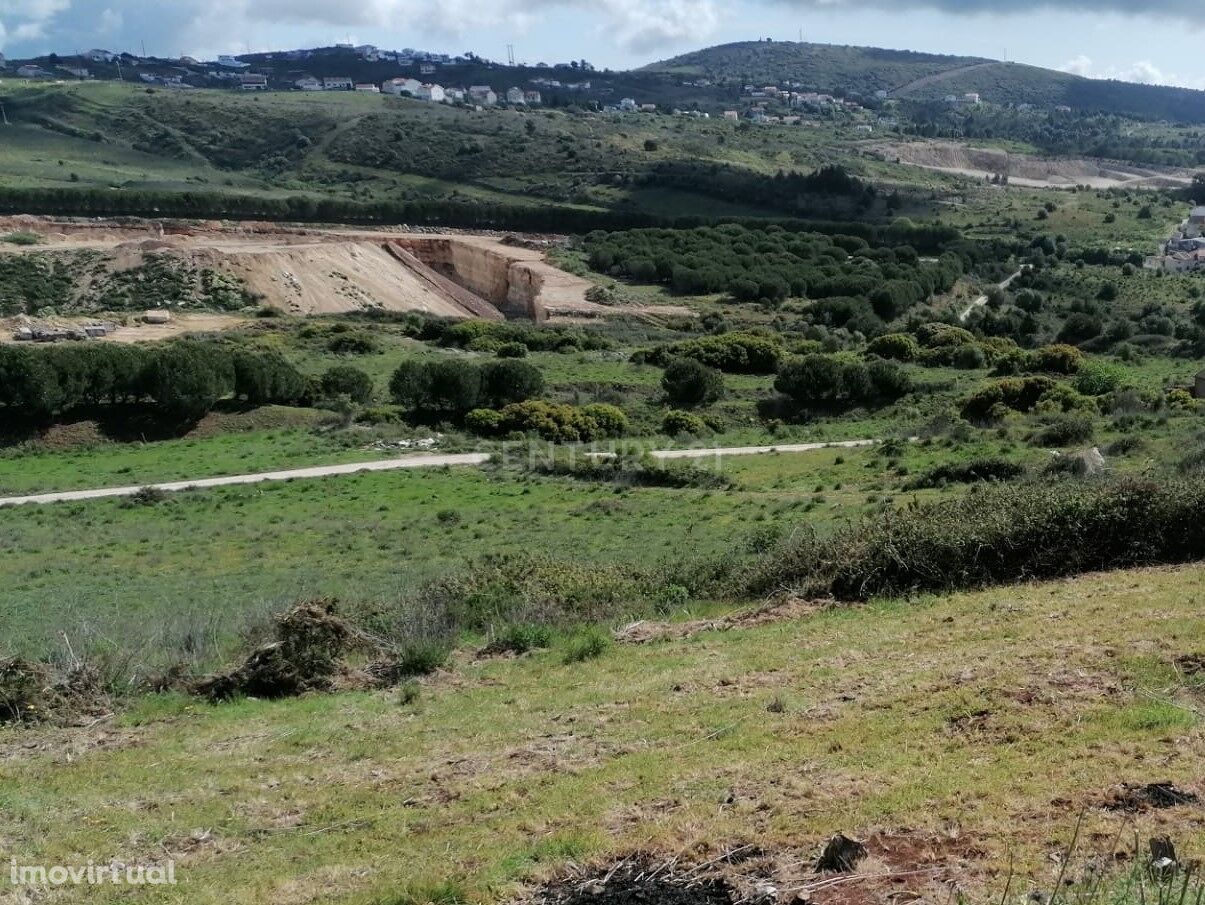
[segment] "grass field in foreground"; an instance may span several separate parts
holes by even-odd
[[[797,873],[825,838],[840,830],[862,838],[881,832],[931,848],[939,858],[970,858],[956,876],[975,901],[1000,901],[1009,859],[1016,859],[1015,900],[1034,887],[1049,890],[1079,815],[1086,810],[1081,845],[1085,855],[1160,832],[1173,836],[1183,857],[1200,857],[1202,811],[1192,806],[1124,815],[1102,808],[1120,783],[1167,781],[1202,794],[1202,693],[1171,666],[1176,655],[1205,652],[1205,569],[1195,567],[1090,576],[1066,582],[821,612],[790,620],[638,646],[614,645],[596,660],[569,665],[558,648],[514,660],[472,661],[467,655],[425,683],[416,702],[404,705],[394,692],[341,694],[274,703],[250,700],[216,708],[173,697],[148,699],[134,712],[88,729],[0,732],[5,848],[22,863],[177,860],[180,888],[89,890],[88,901],[224,903],[389,902],[502,900],[572,862],[601,861],[639,849],[701,861],[739,843],[755,842]]]

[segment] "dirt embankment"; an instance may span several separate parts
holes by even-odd
[[[1010,184],[1028,187],[1053,188],[1087,185],[1096,188],[1155,188],[1190,184],[1192,177],[1190,172],[1169,168],[1140,167],[1117,162],[1086,158],[1050,158],[1010,153],[1001,149],[972,147],[953,142],[912,142],[878,148],[878,153],[886,159],[927,169],[984,179],[1000,175],[1008,176]]]
[[[280,227],[269,224],[247,224],[90,221],[56,221],[31,217],[0,218],[0,232],[35,232],[42,238],[36,246],[0,246],[0,253],[25,254],[49,251],[90,250],[102,254],[102,266],[118,272],[141,267],[150,256],[175,256],[192,268],[204,268],[233,276],[265,305],[298,315],[342,313],[359,310],[415,311],[448,318],[489,318],[516,317],[542,320],[551,316],[602,316],[612,309],[586,301],[589,282],[550,265],[539,248],[490,236],[453,233],[322,230]]]

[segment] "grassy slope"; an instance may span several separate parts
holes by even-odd
[[[424,687],[417,705],[400,705],[390,693],[357,693],[277,703],[251,701],[214,708],[173,699],[149,700],[139,713],[89,729],[0,733],[7,781],[1,793],[10,852],[24,863],[176,859],[183,886],[175,891],[96,889],[88,901],[291,902],[403,902],[428,900],[443,880],[475,899],[506,899],[519,885],[578,862],[644,850],[701,859],[753,839],[798,876],[821,840],[840,830],[863,837],[879,829],[931,840],[938,851],[981,851],[980,868],[956,871],[960,886],[998,900],[1010,857],[1023,877],[1013,891],[1052,883],[1051,852],[1065,846],[1084,807],[1087,852],[1101,850],[1121,829],[1123,817],[1095,809],[1119,782],[1171,781],[1199,792],[1205,742],[1198,716],[1202,697],[1168,666],[1173,656],[1205,647],[1200,567],[1087,577],[1071,582],[816,614],[803,619],[612,651],[595,661],[568,667],[557,649],[514,661],[462,662]],[[1201,855],[1195,808],[1133,816],[1137,836],[1170,832],[1187,858]],[[784,712],[766,712],[776,698]]]

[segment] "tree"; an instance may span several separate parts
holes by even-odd
[[[666,368],[661,381],[663,388],[670,403],[681,408],[693,408],[710,405],[723,397],[725,390],[724,380],[721,372],[692,359],[685,359],[672,360]]]
[[[319,385],[324,396],[328,398],[333,398],[342,395],[349,397],[354,403],[363,404],[372,400],[374,389],[371,377],[361,369],[351,366],[344,365],[331,367],[320,378]]]
[[[536,367],[526,362],[513,359],[503,359],[487,363],[481,370],[481,398],[488,405],[499,408],[512,403],[522,402],[540,395],[544,388],[544,380],[541,371]]]
[[[186,417],[198,417],[211,410],[215,403],[234,390],[234,367],[229,357],[200,343],[183,342],[167,346],[157,351],[147,368],[146,383],[150,395],[169,412]]]

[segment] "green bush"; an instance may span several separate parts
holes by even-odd
[[[506,342],[499,345],[495,354],[500,358],[519,359],[526,358],[529,352],[528,347],[524,344],[520,342]]]
[[[911,480],[906,485],[908,489],[923,489],[939,487],[949,484],[964,484],[1013,480],[1024,474],[1024,468],[1020,464],[999,458],[982,458],[963,463],[946,463],[936,466]]]
[[[669,363],[662,378],[662,387],[669,402],[682,408],[694,408],[710,405],[723,397],[725,389],[723,377],[720,371],[692,359],[677,359]]]
[[[747,333],[729,333],[721,335],[704,337],[679,343],[656,347],[642,356],[648,362],[665,368],[675,359],[683,358],[693,360],[712,368],[728,373],[757,374],[770,374],[775,372],[785,353],[780,338]]]
[[[1044,394],[1056,385],[1052,378],[1041,376],[1031,377],[1001,379],[985,385],[969,397],[962,406],[962,417],[970,421],[983,421],[994,420],[1000,408],[1021,412],[1032,411]]]
[[[1074,382],[1075,389],[1083,395],[1096,397],[1114,393],[1122,389],[1129,381],[1129,372],[1121,366],[1101,360],[1092,360],[1082,365],[1076,375]]]
[[[662,431],[670,436],[701,435],[708,431],[707,424],[699,417],[689,412],[678,410],[671,410],[665,414],[662,423]]]
[[[492,637],[480,653],[485,656],[494,656],[507,653],[523,654],[534,650],[546,648],[551,644],[552,630],[546,626],[531,624],[511,624],[504,627]]]
[[[1084,444],[1091,440],[1095,432],[1095,426],[1093,420],[1085,414],[1064,414],[1052,418],[1034,434],[1034,442],[1045,447],[1062,447]]]
[[[1043,347],[1033,351],[1030,358],[1031,369],[1039,372],[1063,375],[1071,375],[1077,373],[1083,365],[1085,359],[1083,353],[1076,347],[1065,344],[1056,344]]]
[[[905,362],[915,361],[920,356],[920,345],[914,337],[908,334],[897,333],[883,335],[875,338],[867,346],[867,354],[876,355],[882,358]]]
[[[355,355],[362,355],[371,354],[379,351],[379,344],[375,338],[368,334],[357,332],[339,333],[328,342],[328,350],[336,354]]]
[[[354,403],[363,404],[371,401],[375,391],[371,377],[363,370],[347,365],[332,367],[322,374],[319,385],[324,398],[334,398],[341,395],[347,395]]]
[[[465,423],[467,428],[483,436],[507,436],[511,434],[535,434],[543,439],[556,442],[594,441],[621,435],[627,429],[627,419],[620,410],[608,405],[589,406],[580,408],[565,404],[529,400],[509,405],[500,410],[476,409],[466,416]]]
[[[747,578],[746,593],[759,594],[789,588],[805,596],[828,595],[844,601],[954,590],[1075,575],[1091,571],[1200,560],[1205,556],[1205,483],[1194,480],[1158,481],[1109,478],[1103,481],[1002,484],[984,488],[959,499],[922,504],[868,518],[823,539],[808,535],[769,552]]]
[[[568,665],[582,662],[600,657],[609,649],[612,643],[610,637],[598,629],[589,629],[582,632],[570,640],[564,656],[564,663]]]

